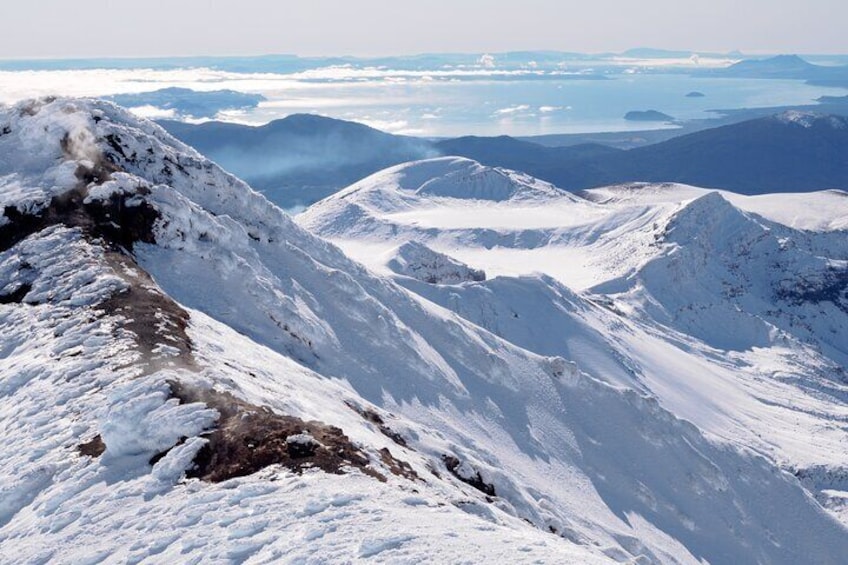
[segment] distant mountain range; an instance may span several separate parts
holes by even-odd
[[[430,142],[415,138],[388,134],[361,124],[307,114],[298,114],[257,127],[218,122],[212,122],[196,125],[175,121],[159,121],[171,134],[250,183],[253,187],[263,191],[272,201],[285,208],[308,205],[374,172],[399,163],[435,156],[437,151]]]
[[[828,66],[813,64],[796,55],[780,55],[765,59],[746,59],[726,68],[705,70],[701,74],[726,77],[741,78],[798,79],[807,81],[812,84],[834,86],[848,86],[848,65]]]
[[[468,136],[436,142],[434,145],[440,154],[466,157],[489,166],[497,166],[527,172],[539,178],[546,180],[560,176],[563,169],[572,163],[602,161],[625,152],[604,145],[591,143],[560,147],[547,147],[532,142],[520,140],[508,136],[492,137],[482,137]]]
[[[624,151],[598,144],[582,144],[555,148],[509,137],[466,137],[436,141],[388,134],[360,124],[311,115],[295,115],[259,127],[213,122],[197,125],[168,121],[159,122],[172,134],[266,193],[269,198],[285,208],[309,205],[370,174],[398,163],[443,155],[468,157],[485,165],[520,170],[571,191],[626,182],[675,182],[726,189],[745,194],[769,192],[797,192],[848,187],[848,118],[788,110],[783,113],[692,133],[655,144]]]
[[[701,131],[656,144],[627,151],[603,149],[599,146],[577,146],[557,149],[511,144],[502,138],[468,138],[437,144],[449,153],[469,157],[489,166],[504,166],[524,171],[568,190],[576,190],[634,181],[675,182],[725,189],[744,194],[771,192],[803,192],[823,189],[848,187],[848,118],[797,112],[785,113]],[[522,150],[509,152],[509,145]]]

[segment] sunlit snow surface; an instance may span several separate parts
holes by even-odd
[[[533,196],[506,197],[496,201],[467,197],[443,198],[420,194],[418,171],[426,169],[435,177],[459,179],[455,167],[464,166],[470,179],[480,167],[476,163],[455,157],[399,166],[377,174],[313,206],[297,218],[298,223],[326,237],[378,273],[393,275],[387,264],[399,243],[414,240],[488,274],[490,281],[453,286],[428,285],[394,274],[399,283],[518,345],[545,355],[562,355],[600,379],[649,391],[669,410],[714,435],[757,449],[790,469],[830,468],[839,487],[848,456],[846,449],[848,326],[845,274],[848,263],[848,197],[843,191],[746,196],[679,185],[629,185],[589,190],[579,195],[551,194],[547,185]],[[832,275],[839,290],[828,302],[779,297],[797,287],[829,280]],[[831,500],[835,513],[844,512],[844,500],[837,495]],[[533,182],[513,174],[514,182],[525,187]]]
[[[150,243],[135,242],[130,252],[63,225],[39,229],[0,252],[0,293],[10,302],[0,306],[0,555],[12,562],[384,562],[481,562],[839,563],[848,552],[848,530],[810,495],[838,513],[839,471],[845,468],[842,389],[833,374],[845,346],[819,333],[844,318],[812,316],[805,345],[785,329],[765,333],[753,323],[739,349],[728,352],[706,344],[717,336],[686,334],[687,326],[647,309],[652,284],[629,284],[629,269],[653,264],[671,244],[686,250],[691,231],[674,229],[713,210],[738,222],[738,234],[771,244],[733,210],[707,194],[700,204],[622,207],[621,218],[602,212],[604,205],[582,200],[528,177],[451,159],[388,172],[309,211],[298,221],[328,235],[383,246],[382,261],[418,259],[471,276],[457,263],[419,248],[391,251],[413,238],[456,259],[450,247],[467,249],[470,268],[479,245],[543,248],[545,244],[597,245],[597,264],[583,264],[585,278],[602,268],[613,274],[582,286],[596,291],[583,295],[544,275],[437,286],[407,276],[380,277],[294,223],[264,198],[152,125],[108,103],[62,100],[9,107],[0,116],[0,176],[6,225],[20,226],[20,216],[51,209],[51,198],[82,189],[93,202],[122,197],[126,208],[148,206],[158,213]],[[222,392],[280,414],[340,427],[386,482],[352,468],[340,475],[270,466],[252,475],[214,484],[184,477],[219,415],[201,402],[182,403],[169,396],[169,382]],[[565,228],[549,225],[512,234],[503,217],[479,233],[467,222],[451,229],[394,223],[383,216],[430,206],[464,206],[477,215],[510,202],[524,208],[572,210]],[[130,312],[108,308],[109,299],[153,292],[164,306],[186,309],[191,350],[182,353],[166,323],[147,336],[131,331]],[[800,242],[797,260],[813,270],[842,247],[840,235]],[[79,173],[104,158],[121,170],[81,188]],[[381,453],[386,448],[421,478],[394,475]],[[98,434],[106,451],[94,457],[79,453]],[[477,477],[496,493],[488,496],[464,481]],[[356,411],[379,413],[391,434]],[[653,226],[675,228],[658,244]],[[803,471],[804,483],[785,470]],[[618,248],[617,260],[600,256]],[[621,248],[606,236],[618,232]],[[613,285],[603,295],[597,283]]]

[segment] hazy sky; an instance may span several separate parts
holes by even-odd
[[[616,51],[642,46],[676,49],[725,52],[737,49],[753,53],[843,53],[847,51],[848,0],[524,0],[507,2],[495,0],[428,0],[420,2],[397,0],[134,0],[0,0],[0,58],[201,55],[288,53],[304,55],[387,55],[429,52],[490,52],[511,50]]]

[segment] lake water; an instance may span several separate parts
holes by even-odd
[[[284,73],[233,72],[203,68],[156,69],[73,69],[26,71],[0,71],[0,101],[7,103],[34,96],[58,94],[77,96],[101,96],[134,92],[147,92],[175,85],[201,91],[226,89],[262,94],[269,99],[250,111],[224,111],[216,118],[258,125],[296,112],[308,112],[362,122],[389,132],[423,136],[502,135],[524,136],[548,134],[638,130],[669,127],[661,123],[624,121],[623,117],[629,110],[657,110],[681,120],[710,117],[709,110],[811,104],[821,95],[848,95],[847,89],[812,86],[796,80],[735,79],[696,77],[683,73],[658,74],[623,71],[603,74],[605,81],[577,74],[558,76],[556,72],[513,74],[474,70],[461,75],[451,71],[399,71],[383,68],[355,68],[343,66]],[[173,117],[164,109],[148,107],[138,110],[149,117]],[[704,93],[704,98],[686,97],[692,90]]]
[[[848,95],[847,89],[811,86],[800,81],[786,80],[697,78],[679,74],[664,75],[622,75],[606,80],[429,81],[301,84],[297,89],[270,89],[263,92],[270,100],[251,112],[229,112],[224,117],[251,123],[263,123],[294,112],[312,112],[365,123],[386,131],[426,136],[493,135],[523,136],[568,133],[641,130],[669,127],[663,123],[626,121],[622,118],[628,111],[653,109],[682,120],[712,117],[709,110],[813,104],[820,95]],[[704,97],[686,97],[692,91],[704,93]]]

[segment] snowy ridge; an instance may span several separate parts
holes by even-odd
[[[408,488],[384,488],[371,478],[329,482],[320,478],[288,479],[291,490],[262,486],[269,478],[286,477],[285,470],[221,488],[201,485],[175,487],[205,444],[205,431],[215,424],[216,412],[199,403],[177,404],[170,381],[198,387],[223,386],[263,373],[264,395],[237,389],[243,397],[266,400],[285,413],[312,419],[327,417],[351,430],[358,441],[403,450],[381,431],[365,420],[349,407],[374,411],[356,394],[325,381],[316,387],[316,375],[279,355],[259,347],[199,313],[193,314],[191,364],[167,338],[165,328],[155,333],[166,341],[148,349],[174,368],[152,370],[141,343],[134,343],[130,322],[117,312],[98,319],[101,306],[121,296],[144,292],[148,285],[131,258],[119,253],[113,260],[122,261],[117,272],[100,246],[110,243],[74,227],[57,240],[52,227],[37,232],[3,252],[8,301],[19,300],[21,306],[5,306],[7,337],[18,339],[13,328],[31,327],[26,340],[9,342],[4,362],[4,392],[12,409],[3,411],[5,445],[13,452],[32,454],[28,466],[11,457],[4,460],[3,554],[24,561],[32,559],[136,559],[155,554],[233,561],[252,555],[261,560],[277,559],[293,551],[327,557],[335,550],[341,555],[373,556],[389,550],[396,556],[430,555],[433,543],[421,534],[421,508],[435,505],[439,496],[410,497]],[[222,243],[256,241],[246,229],[225,215],[217,220],[168,186],[150,187],[144,179],[117,172],[102,185],[88,186],[88,201],[125,195],[127,206],[141,208],[140,200],[158,211],[156,237],[175,246],[198,245],[197,255],[217,260],[210,252]],[[324,508],[343,507],[374,498],[366,511],[392,514],[392,525],[405,523],[416,535],[391,535],[347,519],[347,511],[332,517],[330,530],[318,528],[328,517]],[[597,559],[562,540],[547,548],[548,533],[520,526],[527,533],[515,536],[492,514],[490,527],[504,530],[504,539],[534,540],[525,558],[572,554],[574,561]],[[304,495],[298,483],[315,495],[300,514],[299,525],[268,535],[266,527],[277,520],[277,508],[288,508]],[[143,505],[149,512],[143,521],[129,522],[141,541],[131,546],[118,544],[113,525],[137,514]],[[47,115],[97,112],[99,104],[59,101],[39,109]],[[473,539],[475,517],[450,504],[433,523],[468,523],[468,536]],[[230,517],[214,509],[223,497],[249,502],[260,518],[238,512]],[[325,546],[307,547],[292,543],[311,522],[314,526],[307,539],[333,538]],[[506,550],[480,538],[479,551],[495,558]],[[62,189],[77,190],[69,176],[67,186],[52,186],[38,195],[63,197]],[[242,352],[251,348],[262,363],[241,367]],[[89,169],[93,161],[58,163],[67,169]],[[382,468],[383,452],[372,451],[370,465]],[[52,302],[29,305],[41,299],[43,288],[49,288]],[[297,395],[291,392],[294,375],[303,374]],[[445,558],[461,548],[445,542],[443,549]],[[86,256],[69,247],[75,242],[90,250]],[[19,228],[22,220],[14,213],[8,227]],[[206,532],[217,527],[222,533],[209,541]],[[212,226],[220,228],[212,239],[203,233]],[[33,414],[49,415],[33,427]],[[53,355],[68,356],[69,363],[57,362]],[[63,333],[72,339],[52,344]],[[95,292],[86,294],[86,284],[95,284]],[[82,263],[68,262],[64,257],[79,257]],[[61,289],[71,295],[66,307]],[[56,201],[41,202],[48,211]],[[21,372],[22,359],[32,370]],[[159,504],[145,503],[155,494]],[[14,541],[25,534],[30,543]],[[87,456],[72,455],[76,447]],[[40,523],[56,524],[45,530]],[[336,528],[347,535],[332,535]],[[245,522],[234,529],[226,525]]]
[[[389,179],[394,182],[399,190],[411,192],[417,195],[428,197],[439,197],[497,201],[516,199],[535,199],[549,197],[565,196],[563,192],[549,184],[522,173],[499,168],[486,167],[472,160],[460,157],[441,157],[400,165],[380,172],[357,184],[362,187],[386,183]]]
[[[776,327],[817,345],[842,366],[848,365],[848,349],[843,339],[848,330],[848,250],[841,234],[811,234],[800,232],[750,216],[732,205],[718,193],[713,192],[692,201],[672,217],[666,226],[662,240],[673,248],[646,264],[640,272],[641,283],[672,317],[680,319],[688,332],[721,349],[739,350],[768,345],[774,337]],[[731,336],[719,329],[731,321],[736,331]]]
[[[593,376],[607,371],[572,359],[533,353],[353,262],[337,248],[303,231],[263,198],[148,123],[136,120],[109,103],[61,100],[18,105],[0,113],[0,124],[5,124],[3,179],[17,199],[6,200],[3,224],[0,386],[5,399],[0,415],[5,455],[0,467],[4,483],[0,551],[17,561],[186,559],[224,562],[328,559],[529,561],[566,562],[796,562],[803,559],[836,564],[848,550],[846,528],[821,509],[796,479],[765,458],[728,441],[719,441],[675,416],[640,388]],[[549,281],[537,279],[563,297],[564,308],[575,321],[599,308]],[[43,146],[22,172],[15,171],[16,151],[44,125]],[[68,150],[67,138],[91,141],[85,157]],[[451,286],[425,285],[435,291],[497,284],[489,281]],[[574,210],[595,210],[574,200]],[[85,128],[71,131],[69,119]]]
[[[845,198],[848,198],[848,193],[840,190],[829,190],[806,193],[783,193],[748,196],[727,191],[713,190],[671,183],[656,184],[640,183],[625,184],[581,191],[580,195],[589,200],[606,206],[639,205],[655,205],[677,203],[697,198],[711,192],[716,192],[741,210],[756,214],[769,220],[795,229],[820,232],[831,231],[843,231],[848,229],[848,215],[844,210]]]
[[[322,202],[327,204],[340,201],[355,202],[362,206],[383,211],[399,211],[427,200],[445,198],[488,202],[495,203],[507,201],[542,201],[552,198],[568,198],[569,194],[545,182],[522,173],[499,168],[486,167],[472,160],[460,157],[439,157],[397,165],[374,174],[329,197]]]
[[[237,390],[244,398],[270,403],[277,411],[312,418],[336,413],[333,422],[358,432],[357,440],[401,449],[385,436],[360,424],[361,418],[341,402],[353,392],[326,381],[316,389],[316,375],[195,312],[192,332],[200,373],[171,368],[148,374],[142,369],[133,335],[122,330],[121,315],[97,316],[103,302],[117,290],[134,290],[133,273],[122,273],[132,282],[128,284],[103,261],[103,250],[85,243],[78,232],[59,228],[25,241],[1,256],[4,267],[21,256],[31,263],[27,273],[33,287],[20,308],[5,306],[0,316],[5,337],[2,375],[4,450],[0,504],[0,551],[13,562],[114,560],[119,561],[156,560],[234,562],[250,557],[262,561],[304,558],[335,559],[375,556],[385,552],[397,559],[421,559],[431,554],[436,538],[445,559],[459,559],[470,546],[489,559],[504,559],[522,547],[528,560],[563,558],[577,562],[600,562],[596,556],[564,543],[548,546],[549,534],[522,526],[505,516],[479,529],[479,519],[451,504],[438,505],[439,495],[415,493],[415,482],[388,486],[363,475],[290,474],[282,469],[270,469],[261,476],[216,484],[180,480],[205,441],[201,434],[218,416],[202,404],[178,404],[166,382],[177,379],[200,387],[242,384]],[[441,539],[444,522],[465,533],[462,540]],[[392,529],[383,529],[377,521],[390,514]],[[96,460],[96,438],[102,438],[104,452]],[[252,373],[263,378],[251,385],[243,376]],[[37,291],[43,287],[56,293],[47,300]],[[149,460],[164,449],[168,452],[151,467]],[[365,520],[350,520],[351,513],[369,517]],[[495,548],[491,536],[507,541]],[[253,361],[241,365],[245,351]],[[172,449],[182,436],[189,439]]]
[[[126,183],[133,177],[148,185],[168,185],[213,214],[228,215],[255,232],[255,236],[270,236],[264,232],[287,225],[287,219],[281,211],[268,205],[264,197],[249,189],[246,184],[225,172],[187,146],[176,140],[158,126],[110,103],[44,99],[19,104],[4,112],[0,130],[0,155],[0,178],[4,179],[3,206],[14,204],[20,211],[42,207],[54,196],[67,191],[80,182],[76,175],[80,163],[96,169],[104,151],[120,163],[120,169],[132,177],[122,177]]]

